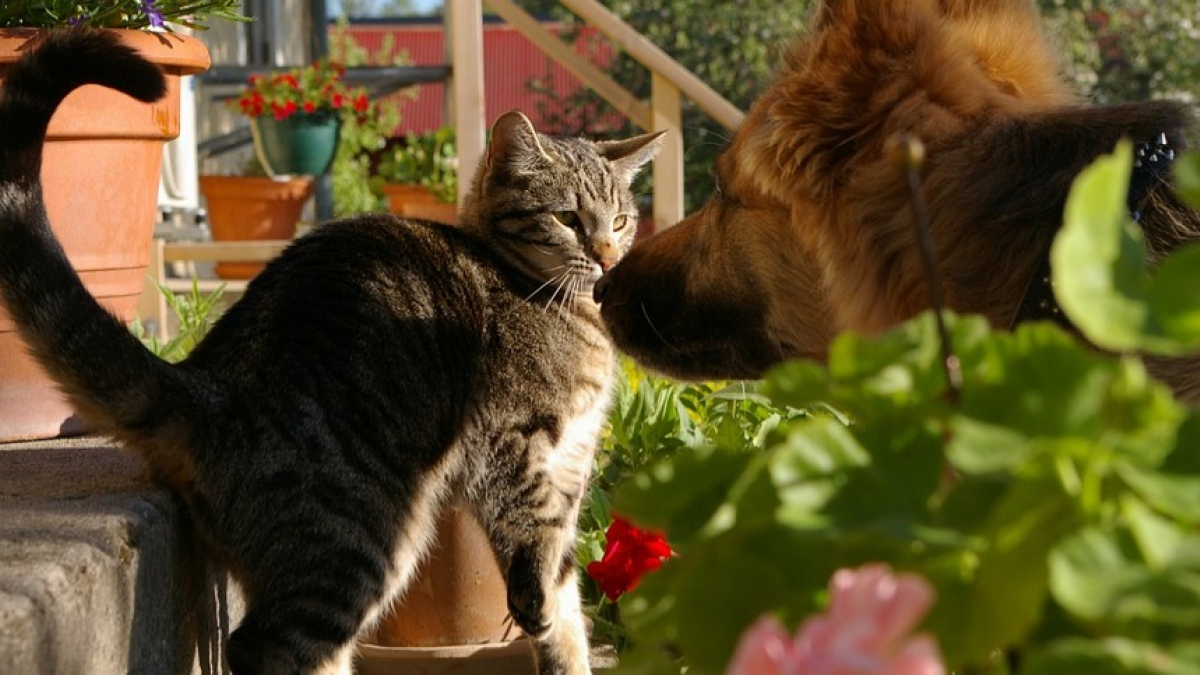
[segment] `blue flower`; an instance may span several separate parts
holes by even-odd
[[[155,0],[142,0],[142,8],[148,19],[151,27],[156,28],[160,28],[165,26],[165,22],[162,13],[155,6]]]

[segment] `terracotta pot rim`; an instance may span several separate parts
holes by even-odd
[[[123,43],[131,46],[172,75],[191,75],[207,70],[211,64],[211,57],[204,43],[194,37],[166,32],[131,29],[105,29],[119,34]],[[0,32],[0,64],[13,62],[26,50],[34,46],[40,37],[55,29],[37,28],[2,28]]]
[[[264,176],[246,176],[211,174],[204,174],[199,176],[200,181],[213,183],[224,182],[257,183],[263,184],[270,183],[284,185],[298,183],[310,183],[314,180],[312,176],[300,175],[289,175],[276,177]]]
[[[206,199],[218,196],[230,199],[305,201],[313,194],[315,186],[312,176],[293,176],[285,178],[276,178],[253,176],[227,176],[201,175],[199,179],[199,189]]]
[[[428,647],[389,647],[366,642],[358,642],[359,655],[378,659],[399,660],[438,658],[448,659],[461,658],[490,658],[522,653],[533,645],[527,636],[521,635],[513,639],[502,642],[467,645],[459,645]]]

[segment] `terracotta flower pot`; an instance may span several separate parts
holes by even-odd
[[[452,507],[442,516],[434,549],[419,570],[408,592],[381,623],[373,635],[359,645],[357,672],[361,675],[385,675],[391,673],[482,675],[501,673],[509,675],[531,675],[536,672],[532,646],[508,617],[505,581],[498,567],[485,534],[474,518],[459,507]]]
[[[306,176],[278,179],[264,177],[218,176],[200,176],[200,188],[207,206],[210,230],[214,241],[235,241],[291,239],[295,236],[296,226],[305,204],[314,192],[313,179]],[[250,279],[264,268],[264,263],[222,262],[214,266],[218,276],[227,279]]]
[[[120,29],[121,39],[164,68],[168,76],[168,96],[156,103],[144,104],[117,92],[91,84],[75,91],[64,101],[50,122],[41,175],[50,223],[87,287],[103,304],[124,320],[132,320],[145,282],[157,205],[157,195],[163,145],[179,134],[180,76],[204,71],[211,63],[206,48],[197,39],[170,34]],[[8,314],[0,307],[0,441],[47,437],[83,431],[65,400],[26,353]],[[6,71],[43,33],[34,29],[0,29],[0,88]]]
[[[424,219],[453,225],[457,224],[457,209],[455,204],[442,201],[427,188],[421,185],[398,183],[388,183],[383,186],[382,190],[388,201],[389,212],[402,217]]]

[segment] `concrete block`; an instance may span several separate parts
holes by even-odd
[[[146,481],[141,459],[115,446],[96,439],[69,439],[34,443],[0,444],[0,672],[13,675],[167,673],[223,673],[221,648],[239,612],[224,575],[210,568],[176,497]]]

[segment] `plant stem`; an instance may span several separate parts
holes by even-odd
[[[914,215],[914,224],[930,296],[930,302],[934,315],[939,336],[945,372],[948,386],[947,394],[951,402],[957,402],[960,396],[962,381],[961,365],[953,350],[943,313],[944,309],[944,297],[942,283],[937,269],[928,213],[921,188],[919,170],[924,158],[924,147],[918,139],[907,133],[902,133],[893,139],[895,155],[904,172]]]

